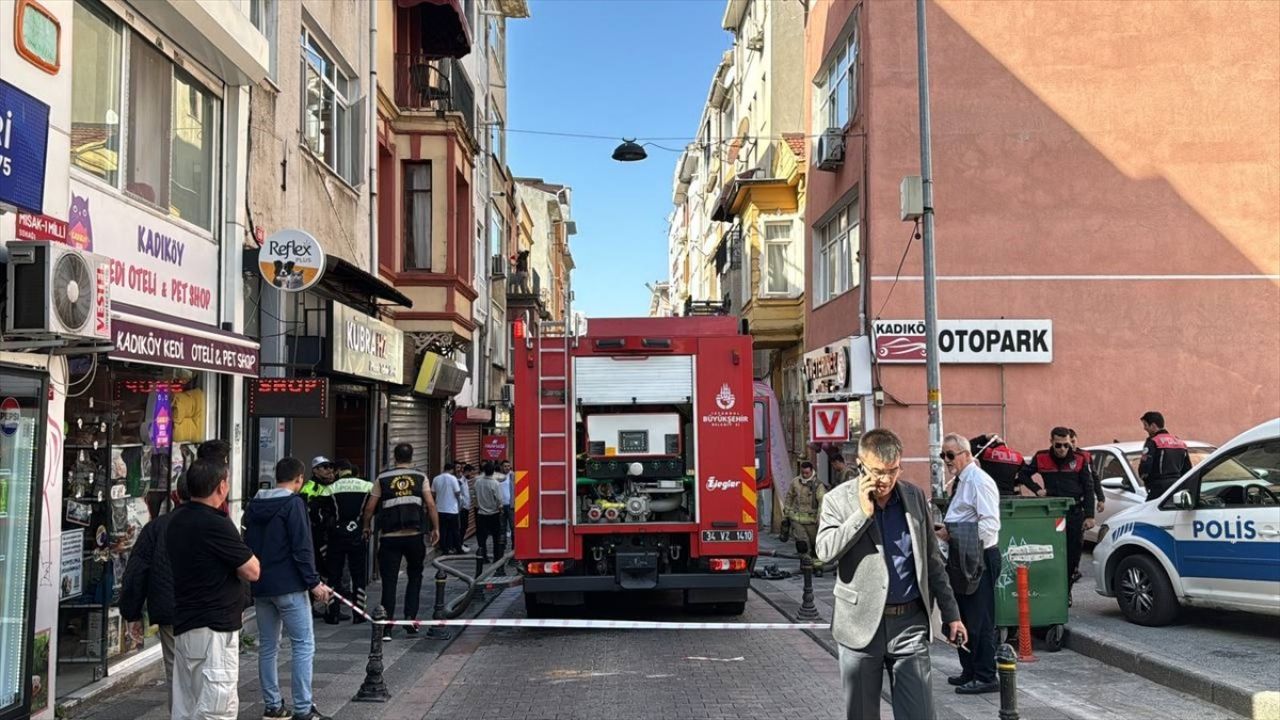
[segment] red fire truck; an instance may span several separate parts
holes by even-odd
[[[523,571],[526,603],[530,615],[542,614],[551,605],[581,605],[587,594],[655,590],[682,591],[685,604],[710,606],[728,614],[742,613],[757,552],[757,484],[751,337],[739,332],[737,319],[726,315],[664,318],[591,319],[583,335],[556,323],[517,327],[514,388],[515,478],[514,488],[515,556]]]

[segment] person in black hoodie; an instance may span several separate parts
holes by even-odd
[[[276,488],[259,491],[245,509],[245,541],[260,559],[262,570],[260,579],[252,584],[260,638],[259,673],[266,709],[262,717],[301,720],[328,720],[313,704],[311,692],[312,667],[315,648],[311,607],[307,592],[319,602],[329,602],[333,593],[321,580],[317,571],[306,502],[297,494],[303,483],[304,465],[295,458],[283,458],[276,466]],[[277,659],[282,626],[290,639],[292,648],[291,681],[293,713],[285,709],[279,686]]]
[[[141,638],[145,629],[142,624],[144,604],[150,624],[158,625],[166,678],[169,689],[169,706],[172,707],[174,652],[174,637],[173,628],[175,609],[173,576],[167,551],[165,530],[173,516],[171,512],[160,515],[144,526],[131,552],[122,581],[120,607],[122,619],[130,623],[129,631],[132,636]],[[179,502],[189,501],[184,480],[179,479],[176,490]]]

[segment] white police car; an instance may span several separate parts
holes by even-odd
[[[1099,528],[1099,541],[1093,553],[1098,593],[1115,598],[1128,620],[1143,625],[1165,625],[1175,618],[1181,605],[1243,610],[1280,616],[1280,417],[1239,435],[1203,461],[1158,498],[1116,514]]]

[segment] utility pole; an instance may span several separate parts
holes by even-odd
[[[930,475],[934,496],[942,497],[945,485],[943,465],[940,455],[943,435],[941,409],[940,373],[937,341],[937,309],[932,164],[925,0],[916,0],[916,11],[918,60],[919,112],[923,211],[923,252],[927,395],[928,409]]]

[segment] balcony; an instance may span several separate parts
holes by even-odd
[[[400,53],[396,55],[395,80],[395,101],[400,110],[406,112],[433,112],[442,117],[448,113],[455,113],[459,115],[468,134],[474,137],[475,99],[473,86],[458,61],[448,58],[433,58],[421,53]]]
[[[544,319],[550,318],[551,297],[549,288],[542,288],[539,273],[535,270],[522,270],[513,268],[508,275],[506,289],[507,305],[509,312],[519,308],[526,308],[534,310]]]

